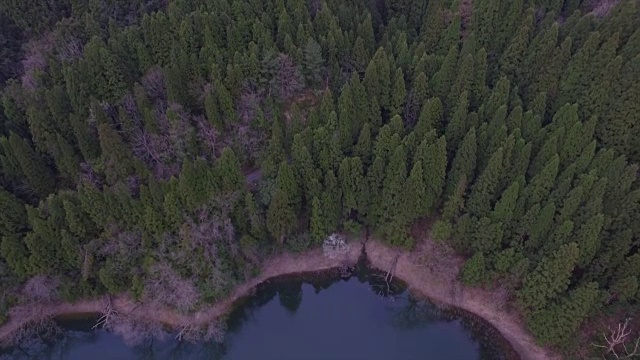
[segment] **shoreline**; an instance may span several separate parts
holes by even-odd
[[[250,295],[258,285],[273,278],[303,273],[310,273],[335,269],[346,263],[354,266],[364,250],[371,266],[382,271],[389,271],[393,266],[393,275],[406,284],[409,291],[446,307],[458,308],[479,318],[494,328],[519,356],[523,360],[560,359],[542,346],[537,345],[520,320],[518,314],[504,309],[492,297],[493,293],[486,290],[464,287],[449,275],[438,274],[416,261],[414,252],[395,249],[371,239],[365,242],[352,242],[348,253],[343,257],[331,259],[324,256],[321,249],[316,249],[299,254],[282,254],[266,260],[263,264],[261,275],[235,287],[228,297],[203,309],[187,315],[176,312],[168,308],[160,308],[143,304],[135,304],[125,293],[111,298],[112,308],[121,314],[125,314],[133,320],[159,322],[177,329],[188,323],[197,326],[210,323],[226,315],[233,309],[237,302]],[[108,295],[100,298],[79,301],[74,303],[54,303],[41,306],[42,310],[34,312],[25,311],[29,316],[9,320],[0,327],[0,344],[5,343],[15,333],[28,324],[44,318],[61,316],[77,313],[103,313],[109,301]],[[459,269],[451,269],[454,277]]]

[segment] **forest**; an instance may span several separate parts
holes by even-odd
[[[447,244],[468,259],[459,277],[469,286],[505,286],[538,343],[566,350],[575,345],[581,329],[597,314],[637,315],[640,302],[640,184],[637,180],[640,157],[640,4],[634,0],[392,0],[58,0],[3,0],[0,7],[0,324],[14,304],[58,298],[68,301],[127,291],[137,300],[187,312],[225,297],[233,286],[255,275],[263,258],[275,253],[319,247],[330,233],[367,230],[390,245],[411,249],[416,242],[411,230],[416,223],[428,222],[433,239]]]

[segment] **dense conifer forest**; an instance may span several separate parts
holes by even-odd
[[[223,298],[233,286],[255,275],[263,258],[279,251],[297,251],[320,246],[329,233],[366,229],[389,244],[410,249],[418,239],[412,238],[411,225],[428,222],[432,238],[450,245],[467,258],[460,278],[470,286],[506,285],[514,306],[521,310],[528,327],[541,344],[567,348],[574,344],[582,325],[598,313],[637,315],[640,298],[640,186],[637,180],[640,157],[640,6],[637,1],[543,0],[90,0],[5,0],[0,3],[0,289],[0,323],[15,303],[58,296],[66,301],[127,291],[138,300],[188,311]]]

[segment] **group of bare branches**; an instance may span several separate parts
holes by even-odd
[[[220,343],[223,341],[226,334],[226,327],[221,322],[213,321],[205,326],[199,326],[192,323],[187,323],[181,326],[175,338],[180,341],[183,341],[191,343],[195,343],[203,341],[207,342],[212,340]]]
[[[101,316],[93,327],[93,329],[102,328],[121,337],[125,343],[130,346],[137,346],[154,339],[162,340],[167,337],[167,333],[160,322],[145,320],[138,318],[134,318],[129,314],[120,314],[115,308],[112,297],[108,295],[106,304]]]
[[[102,328],[115,334],[121,337],[126,344],[130,346],[135,346],[143,344],[153,339],[162,340],[168,338],[169,334],[163,325],[158,321],[151,320],[141,317],[132,316],[132,313],[121,314],[115,309],[112,298],[108,297],[103,313],[92,329]],[[180,341],[184,341],[193,343],[213,340],[217,342],[223,342],[226,331],[226,328],[223,322],[213,320],[206,325],[197,325],[194,317],[178,327],[175,338]]]
[[[632,331],[629,325],[631,318],[626,318],[624,322],[618,324],[617,328],[613,328],[609,327],[609,334],[602,334],[605,344],[591,344],[595,347],[605,349],[603,356],[606,360],[607,355],[613,355],[617,359],[630,359],[636,357],[640,357],[640,333],[635,338],[631,336]]]
[[[44,339],[48,339],[55,336],[61,331],[47,310],[49,305],[53,302],[59,300],[58,292],[59,280],[43,275],[39,275],[28,279],[22,287],[16,290],[20,304],[9,309],[9,317],[23,323],[24,324],[14,331],[9,338],[3,340],[4,345],[18,344],[28,339],[38,336]]]

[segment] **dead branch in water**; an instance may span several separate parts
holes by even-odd
[[[181,326],[179,331],[175,337],[176,340],[194,343],[213,340],[220,343],[224,340],[226,329],[219,321],[213,321],[207,326],[198,326],[192,323],[186,323]]]
[[[31,338],[38,337],[44,339],[52,339],[59,334],[61,330],[54,320],[52,316],[42,316],[21,326],[12,333],[10,337],[1,342],[0,345],[6,346],[17,345]]]
[[[111,327],[119,315],[115,309],[112,302],[112,298],[109,294],[107,297],[107,303],[103,312],[103,314],[92,328],[94,330],[101,327],[107,329]]]
[[[397,254],[390,268],[385,277],[385,282],[386,280],[387,284],[391,282],[395,273],[395,269],[397,265],[397,264],[400,254]]]
[[[392,282],[394,278],[398,260],[400,256],[399,252],[395,257],[389,269],[385,275],[376,274],[372,276],[378,279],[385,284],[373,286],[374,288],[379,290],[379,294],[383,297],[387,295],[392,294],[398,290],[398,286]]]

